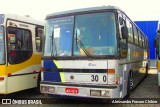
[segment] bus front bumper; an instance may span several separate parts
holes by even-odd
[[[119,86],[117,85],[96,85],[80,84],[62,83],[46,82],[41,82],[40,87],[41,93],[48,94],[48,95],[52,95],[69,96],[78,97],[95,98],[110,99],[115,98],[122,98],[122,92],[119,91]]]

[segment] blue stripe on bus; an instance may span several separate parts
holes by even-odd
[[[56,67],[55,62],[54,64],[52,60],[45,60],[43,61],[44,67],[45,68],[57,68],[57,65]]]
[[[44,74],[44,81],[57,82],[61,82],[61,80],[60,73],[58,72],[44,72],[43,76]]]
[[[44,71],[44,81],[58,82],[62,82],[61,81],[60,73],[58,72],[50,72]],[[57,69],[57,67],[53,61],[51,60],[44,60],[43,62],[44,68],[50,68],[53,69],[51,68]]]

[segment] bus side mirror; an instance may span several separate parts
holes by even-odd
[[[122,37],[124,39],[128,39],[128,28],[125,26],[124,25],[121,29]]]

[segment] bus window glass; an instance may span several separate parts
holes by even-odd
[[[143,33],[141,33],[142,41],[142,46],[144,49],[144,37]]]
[[[139,37],[138,35],[139,39],[139,46],[143,47],[142,46],[142,42],[141,33],[139,30],[138,33]]]
[[[3,24],[4,20],[4,15],[0,14],[0,24]]]
[[[44,51],[46,52],[44,54],[47,56],[53,54],[51,55],[58,56],[71,56],[72,41],[73,29],[73,17],[71,16],[69,17],[65,17],[52,19],[47,21],[47,24],[46,29],[45,27],[47,34],[46,32],[45,49]]]
[[[157,54],[159,61],[160,59],[160,48],[159,43],[160,45],[160,38],[158,33],[157,39],[156,43],[157,41]]]
[[[4,27],[0,26],[0,64],[4,64],[4,37],[3,28]]]
[[[134,25],[133,30],[134,28],[134,38],[135,44],[139,45],[138,44],[138,34],[137,29]]]
[[[77,47],[76,36],[82,44],[84,48],[88,51],[90,55],[116,55],[117,53],[116,48],[117,50],[116,33],[116,29],[115,18],[114,13],[110,12],[106,12],[104,13],[99,13],[89,14],[77,15],[75,19],[75,28],[74,33],[75,31],[74,40],[74,55],[77,56],[81,56],[85,55],[83,51],[79,45]]]
[[[126,19],[126,22],[128,30],[129,38],[127,39],[131,42],[133,42],[133,30],[132,25],[128,19]]]
[[[39,52],[43,51],[42,50],[42,41],[43,29],[41,28],[37,28],[36,31],[36,50]]]
[[[147,41],[147,39],[144,35],[144,48],[147,49],[146,45]]]
[[[17,28],[13,28],[9,27],[8,30],[8,46],[9,62],[11,64],[15,64],[20,63],[26,60],[31,57],[32,53],[32,43],[31,34],[29,30],[26,30]]]

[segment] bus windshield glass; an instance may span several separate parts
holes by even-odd
[[[160,59],[160,35],[158,34],[157,42],[157,46],[158,54],[157,54],[159,61]]]
[[[4,20],[4,15],[0,14],[0,24],[3,24]]]
[[[46,35],[45,50],[45,54],[46,56],[50,55],[57,56],[63,56],[64,52],[69,56],[71,56],[72,39],[73,31],[73,19],[74,17],[70,16],[72,17],[65,17],[53,19],[48,20],[46,26]]]
[[[94,57],[95,56],[112,55],[116,55],[117,53],[117,48],[116,31],[115,14],[112,12],[105,12],[101,13],[95,13],[78,15],[74,16],[57,18],[48,20],[46,26],[47,31],[46,32],[45,52],[44,55],[47,56],[51,56],[49,55],[56,56],[87,56],[89,55]]]
[[[0,26],[0,64],[4,64],[4,37],[3,28],[4,27]]]

